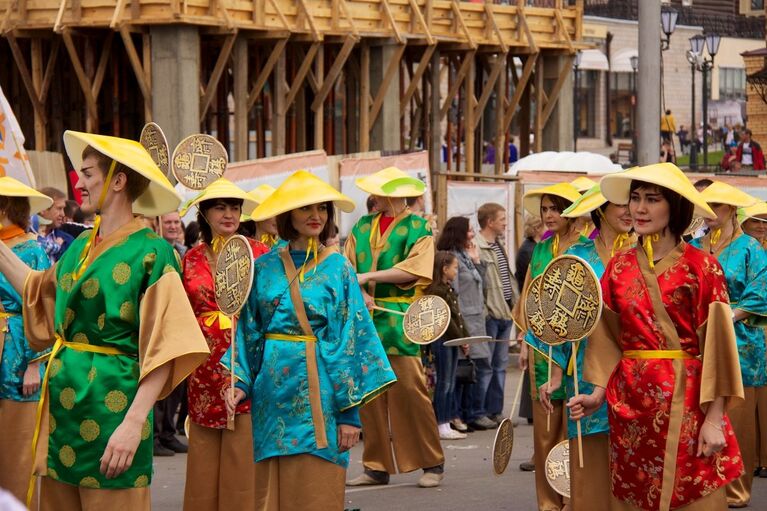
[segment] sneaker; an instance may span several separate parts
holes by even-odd
[[[165,457],[170,457],[176,455],[174,451],[163,446],[158,443],[154,444],[154,450],[153,452],[154,456]]]
[[[466,433],[468,429],[468,427],[460,418],[456,418],[451,421],[450,422],[451,427],[455,430],[462,433]]]
[[[451,429],[444,431],[440,431],[440,440],[458,440],[467,438],[467,434]]]
[[[493,421],[498,425],[503,421],[506,417],[501,414],[493,414],[488,416],[489,419]]]
[[[389,483],[389,475],[384,472],[372,471],[366,470],[359,476],[346,482],[346,486],[362,486],[385,485]],[[384,476],[377,475],[379,474],[384,474]]]
[[[163,440],[160,441],[161,445],[166,448],[171,450],[175,453],[188,453],[188,446],[184,444],[174,437],[173,439],[165,441]]]
[[[469,425],[475,429],[484,430],[494,429],[498,426],[494,421],[484,416],[469,423]]]
[[[521,471],[530,472],[534,472],[535,470],[535,464],[531,461],[525,461],[527,462],[522,462],[519,466],[519,467]]]
[[[444,473],[428,472],[424,472],[418,482],[418,486],[422,488],[431,488],[440,486],[442,480],[444,476]]]

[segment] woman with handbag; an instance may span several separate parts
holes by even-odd
[[[442,297],[447,303],[451,312],[451,319],[445,334],[439,339],[430,345],[436,361],[436,382],[434,394],[434,406],[440,439],[447,440],[453,440],[466,438],[466,434],[459,431],[453,431],[450,426],[450,421],[455,417],[455,399],[456,373],[458,365],[458,348],[444,346],[445,341],[469,336],[461,314],[458,298],[451,284],[458,275],[458,260],[454,254],[448,251],[441,250],[436,252],[434,266],[434,276],[431,284],[426,288],[425,293]],[[470,364],[462,369],[462,378],[472,378],[472,368]],[[468,346],[462,346],[461,350],[467,355]]]

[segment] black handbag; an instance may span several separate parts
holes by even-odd
[[[468,357],[464,359],[459,359],[456,371],[456,383],[461,384],[472,384],[476,383],[476,364]]]

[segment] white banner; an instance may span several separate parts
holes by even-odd
[[[29,162],[27,154],[23,146],[25,139],[17,120],[1,88],[0,89],[0,176],[9,176],[35,189],[36,183]]]

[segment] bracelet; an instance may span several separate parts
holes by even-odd
[[[723,430],[722,426],[718,425],[711,421],[707,419],[705,419],[705,422],[711,425],[720,431],[724,431]]]

